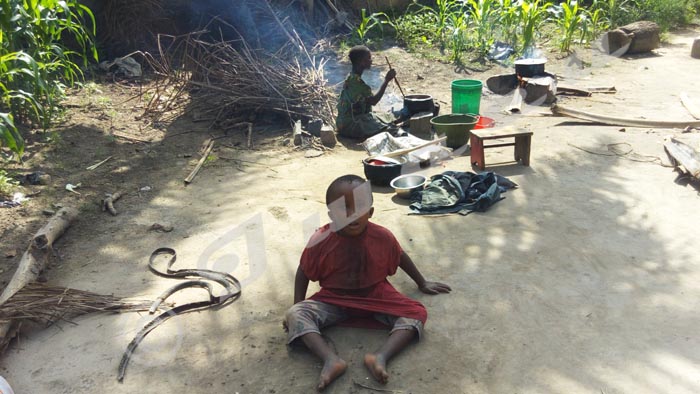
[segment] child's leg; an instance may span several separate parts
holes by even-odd
[[[348,364],[338,356],[320,334],[320,329],[348,318],[343,309],[329,304],[311,300],[305,300],[294,305],[287,312],[285,321],[288,332],[288,344],[299,338],[308,347],[311,352],[323,360],[324,365],[319,378],[318,390],[322,390],[326,387],[336,378],[343,374]]]
[[[383,384],[387,383],[389,376],[386,370],[386,365],[388,361],[402,350],[416,337],[420,339],[423,325],[421,321],[415,319],[405,318],[397,318],[392,316],[379,314],[374,317],[378,320],[393,326],[392,330],[386,342],[376,352],[366,354],[364,360],[366,366],[376,380]]]
[[[320,374],[317,388],[319,391],[325,389],[331,382],[344,373],[347,367],[347,363],[341,358],[335,354],[333,350],[326,341],[322,338],[320,334],[314,333],[309,333],[301,337],[301,338],[305,345],[317,356],[323,360],[324,365]]]

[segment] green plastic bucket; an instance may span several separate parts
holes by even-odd
[[[480,114],[480,103],[483,84],[480,80],[454,80],[451,85],[452,99],[452,113],[457,114]]]
[[[458,148],[468,143],[470,134],[470,130],[474,128],[478,120],[478,116],[469,114],[449,114],[435,117],[430,120],[438,135],[444,135],[447,137],[446,141],[446,145],[451,148]]]

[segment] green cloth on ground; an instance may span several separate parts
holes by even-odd
[[[351,72],[346,79],[337,104],[338,115],[336,119],[336,125],[338,132],[341,136],[363,140],[369,137],[377,134],[386,129],[390,122],[371,112],[371,106],[366,103],[366,99],[372,96],[371,88],[362,80],[360,75]]]

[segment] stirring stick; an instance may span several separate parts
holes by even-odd
[[[405,95],[397,78],[395,76],[394,80],[402,95],[405,99]],[[385,56],[385,58],[390,69],[394,69],[393,68],[391,65],[387,56]]]

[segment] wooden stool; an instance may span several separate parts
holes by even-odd
[[[519,130],[512,127],[507,127],[498,129],[485,129],[471,130],[470,144],[471,144],[471,163],[483,171],[486,165],[485,160],[484,149],[498,147],[511,146],[515,146],[514,157],[516,162],[521,161],[523,165],[529,166],[529,162],[532,131]],[[484,145],[484,140],[502,139],[504,138],[513,138],[516,140],[512,143],[504,143]]]

